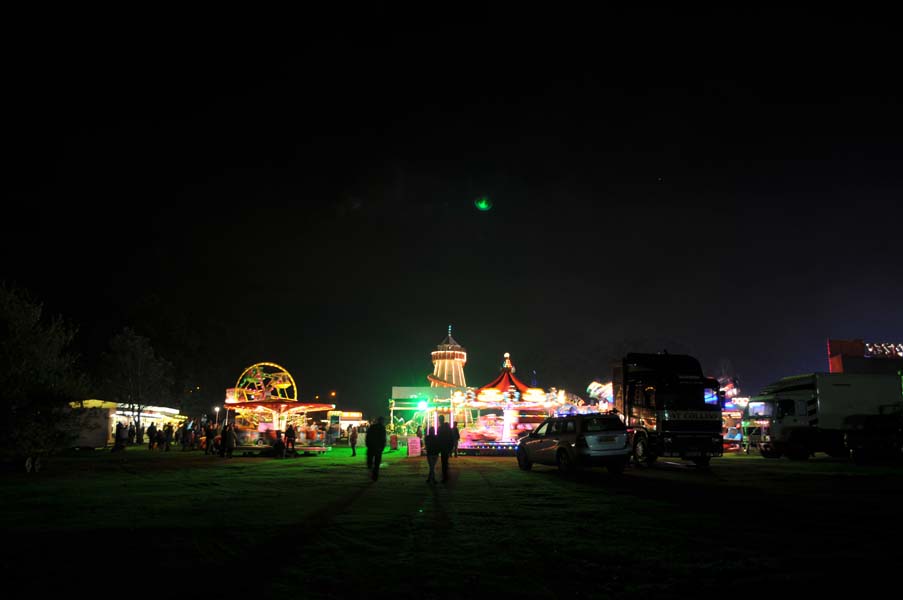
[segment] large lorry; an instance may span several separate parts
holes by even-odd
[[[613,375],[613,392],[615,409],[623,414],[631,440],[633,462],[638,465],[651,465],[659,456],[676,457],[693,461],[699,466],[708,466],[711,457],[723,455],[722,422],[723,397],[717,379],[705,377],[698,359],[686,355],[630,353],[612,365]]]
[[[846,457],[852,452],[855,459],[899,455],[901,448],[901,412],[903,408],[903,394],[900,375],[833,373],[812,373],[784,378],[765,387],[760,394],[751,398],[744,412],[743,433],[746,450],[756,447],[765,458],[778,458],[785,455],[792,460],[805,460],[816,452],[823,452],[835,457]]]

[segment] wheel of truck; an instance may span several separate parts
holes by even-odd
[[[33,469],[33,458],[30,456],[26,456],[28,457],[25,457],[23,465],[25,473],[32,473]]]
[[[567,451],[562,449],[558,451],[557,457],[557,461],[558,469],[561,474],[570,474],[573,470],[573,462],[570,456]]]
[[[41,456],[37,456],[33,458],[32,465],[32,472],[37,473],[41,471],[43,467],[43,462]]]
[[[702,468],[708,468],[710,465],[711,457],[709,456],[694,458],[693,461],[697,467]]]
[[[518,465],[520,469],[524,471],[528,471],[532,469],[532,464],[526,454],[526,451],[522,449],[518,449],[516,456]]]
[[[634,464],[641,466],[651,466],[655,461],[657,457],[649,452],[648,441],[645,436],[640,436],[634,441],[633,458]]]
[[[760,453],[762,457],[769,459],[777,459],[782,456],[782,452],[777,450],[768,450],[764,448],[760,448]]]

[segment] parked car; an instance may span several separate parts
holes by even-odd
[[[519,440],[516,455],[519,467],[523,470],[530,470],[533,464],[556,466],[563,474],[581,466],[605,466],[611,473],[620,474],[627,464],[632,451],[625,425],[616,414],[602,413],[591,413],[549,418],[533,431]]]

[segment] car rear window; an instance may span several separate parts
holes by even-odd
[[[621,420],[616,417],[597,417],[586,419],[584,423],[584,432],[593,432],[619,430],[624,430],[625,426]]]

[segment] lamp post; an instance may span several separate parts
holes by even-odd
[[[213,408],[216,414],[216,422],[215,427],[219,428],[218,427],[218,419],[220,408],[221,407],[217,406]]]

